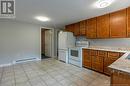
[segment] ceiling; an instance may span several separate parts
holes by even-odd
[[[37,24],[39,24],[46,27],[61,28],[68,24],[80,21],[81,20],[82,20],[97,16],[117,10],[130,6],[130,0],[115,0],[109,7],[101,9],[97,8],[96,8],[92,5],[98,0],[15,0],[16,2],[16,18],[15,20],[27,22]],[[45,16],[50,18],[51,20],[47,22],[41,22],[33,18],[36,16]]]

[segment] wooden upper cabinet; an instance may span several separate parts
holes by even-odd
[[[66,31],[74,33],[74,24],[70,24],[72,25],[67,25],[65,28]]]
[[[75,36],[79,36],[80,34],[80,23],[75,23],[74,26],[74,34]]]
[[[97,33],[96,35],[97,32],[97,30],[96,26],[97,26],[96,22],[97,22],[96,18],[90,18],[92,19],[88,19],[87,22],[87,26],[86,37],[89,38],[96,38]]]
[[[109,18],[109,14],[108,14],[106,15],[105,15],[97,17],[97,38],[109,38],[110,36],[110,30],[109,26],[110,26]]]
[[[127,10],[127,37],[130,37],[130,6]]]
[[[126,30],[127,32],[126,25],[127,25],[126,22],[126,9],[122,10],[119,11],[115,12],[114,12],[110,14],[110,37],[113,38],[121,38],[126,37],[126,32],[127,34]]]
[[[80,34],[81,36],[85,36],[86,34],[86,21],[84,20],[85,21],[81,21],[80,24]]]

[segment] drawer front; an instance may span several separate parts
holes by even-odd
[[[107,56],[107,52],[105,51],[98,51],[98,56],[106,57]]]
[[[83,53],[88,54],[90,53],[90,50],[86,49],[83,49]]]
[[[119,53],[115,52],[109,52],[108,55],[108,57],[119,57]]]
[[[90,55],[93,56],[97,56],[98,55],[97,50],[90,50]]]

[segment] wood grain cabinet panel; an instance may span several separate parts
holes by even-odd
[[[124,37],[125,39],[126,35],[127,31],[126,33],[127,30],[126,25],[127,25],[126,22],[126,9],[123,10],[119,10],[121,11],[114,12],[110,14],[110,37],[113,38],[123,38]]]
[[[83,50],[83,66],[87,68],[91,68],[91,63],[90,50],[84,49]]]
[[[65,27],[65,31],[69,31],[68,32],[70,31],[69,26],[70,25],[66,25]]]
[[[74,24],[69,24],[71,25],[67,25],[65,28],[65,32],[66,31],[74,33]]]
[[[86,30],[87,26],[86,25],[86,21],[84,20],[85,21],[81,21],[80,24],[80,36],[85,36],[86,34]]]
[[[103,59],[104,57],[100,55],[97,55],[99,54],[97,53],[102,51],[91,50],[90,53],[91,51],[92,64],[92,69],[98,71],[99,72],[103,72]]]
[[[99,56],[91,56],[92,58],[92,69],[98,71],[99,72],[103,72],[103,57]]]
[[[110,24],[109,19],[109,14],[108,14],[106,15],[105,15],[97,17],[97,38],[109,38],[110,36],[110,26],[109,28]]]
[[[130,6],[127,10],[127,37],[130,37]]]
[[[87,22],[87,26],[86,37],[89,38],[96,38],[97,36],[96,37],[97,33],[97,22],[96,18],[91,18],[93,19],[88,19]]]
[[[80,34],[80,23],[75,23],[74,26],[74,34],[75,36],[79,36]]]
[[[110,75],[110,71],[108,67],[108,66],[114,62],[120,57],[120,53],[116,52],[108,52],[108,56],[104,58],[104,73],[108,75]]]
[[[114,70],[111,75],[111,86],[130,86],[130,75],[126,73]]]

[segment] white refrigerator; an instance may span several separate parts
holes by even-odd
[[[60,33],[59,31],[58,38],[58,60],[60,60],[66,63],[68,63],[68,58],[69,54],[67,53],[69,53],[69,49],[67,48],[75,47],[75,36],[74,38],[73,33],[69,32],[65,32],[61,31]]]

